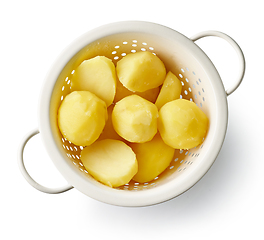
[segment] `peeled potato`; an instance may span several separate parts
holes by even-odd
[[[115,67],[111,59],[107,58],[103,56],[98,56],[84,61],[78,66],[73,75],[72,82],[72,89],[80,91],[81,90],[85,90],[89,91],[93,93],[100,98],[105,101],[107,106],[111,105],[113,101],[116,91],[116,74]]]
[[[66,96],[62,102],[59,108],[58,113],[58,125],[61,132],[64,137],[76,145],[82,146],[86,146],[92,144],[98,138],[102,131],[105,125],[107,118],[107,110],[105,102],[100,99],[94,94],[87,91],[74,91]]]
[[[131,91],[136,92],[143,92],[153,88],[156,88],[162,84],[165,78],[166,74],[166,70],[164,65],[162,61],[155,55],[147,51],[140,52],[132,53],[128,54],[119,61],[117,63],[116,69],[119,80],[125,87]]]
[[[206,115],[195,103],[188,100],[182,99],[178,99],[167,103],[159,110],[158,129],[162,138],[166,144],[176,149],[189,149],[197,146],[202,143],[207,131],[208,127],[209,121]]]
[[[159,87],[150,89],[146,91],[142,92],[133,92],[129,90],[125,87],[122,84],[118,79],[117,81],[116,90],[116,94],[114,100],[115,103],[119,101],[123,98],[127,96],[135,94],[142,97],[143,98],[149,101],[154,103],[155,102],[160,91],[160,89]]]
[[[136,95],[130,95],[117,102],[113,110],[112,115],[112,120],[115,131],[123,138],[130,142],[143,142],[150,141],[154,136],[157,132],[157,126],[158,110],[156,106],[152,103]]]
[[[151,181],[164,171],[170,164],[173,158],[175,149],[165,144],[158,133],[151,141],[143,143],[134,143],[130,145],[135,153],[137,158],[138,164],[138,171],[132,179],[136,181],[142,183]]]
[[[181,81],[171,72],[169,71],[167,74],[161,89],[156,101],[155,104],[158,108],[159,109],[166,103],[180,98],[182,87]]]
[[[130,147],[121,141],[109,139],[104,140],[95,142],[95,143],[83,149],[81,153],[81,160],[84,166],[91,175],[97,180],[111,187],[118,187],[123,185],[129,182],[136,173],[138,169],[138,165],[135,154]]]

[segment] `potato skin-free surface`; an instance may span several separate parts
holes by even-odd
[[[91,145],[83,149],[81,153],[81,160],[84,166],[91,175],[97,180],[101,182],[110,187],[118,187],[123,185],[129,182],[136,173],[138,169],[138,165],[135,154],[130,147],[123,142],[118,140],[106,139],[101,141],[97,141]]]
[[[166,70],[164,65],[162,61],[155,55],[147,51],[143,52],[130,53],[117,62],[116,72],[120,82],[129,90],[135,92],[143,92],[153,88],[156,88],[162,84],[165,78],[166,74]]]
[[[158,129],[162,138],[166,144],[176,149],[189,149],[197,146],[202,143],[208,129],[209,120],[206,115],[195,103],[188,100],[182,99],[178,99],[167,103],[159,110]]]
[[[182,85],[181,82],[173,73],[169,71],[166,77],[162,86],[159,94],[155,103],[159,110],[165,103],[181,98],[180,97],[182,89]]]
[[[151,181],[164,171],[170,164],[173,158],[175,149],[165,144],[158,133],[151,141],[143,143],[134,143],[130,145],[135,153],[138,161],[138,170],[137,174],[133,178],[133,180],[142,183]]]
[[[158,110],[156,106],[152,103],[136,95],[130,95],[117,102],[113,110],[112,115],[112,121],[115,131],[123,138],[130,142],[143,142],[150,141],[154,136],[157,132],[157,126]]]
[[[102,131],[105,125],[107,118],[107,110],[105,102],[100,99],[94,94],[87,91],[74,91],[66,96],[62,102],[59,108],[58,113],[58,125],[61,132],[64,137],[68,140],[76,145],[81,146],[86,146],[92,144],[98,138]]]
[[[114,99],[116,91],[116,72],[115,67],[111,59],[107,58],[103,56],[98,56],[90,59],[85,60],[78,66],[73,75],[72,82],[72,89],[80,91],[82,90],[86,90],[91,92],[104,101],[108,107],[111,105]]]

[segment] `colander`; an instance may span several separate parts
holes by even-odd
[[[203,177],[215,161],[223,143],[226,133],[228,118],[227,96],[231,94],[240,84],[243,78],[245,69],[245,61],[243,53],[237,43],[230,37],[223,33],[216,31],[206,31],[189,38],[170,28],[154,23],[138,21],[124,21],[105,25],[88,32],[80,37],[67,47],[55,62],[46,77],[40,98],[39,115],[39,128],[29,132],[22,141],[18,151],[18,161],[20,169],[26,180],[35,188],[46,193],[60,193],[75,188],[86,195],[99,201],[118,206],[146,206],[160,203],[173,198],[188,190]],[[77,66],[84,60],[100,55],[111,58],[114,64],[130,52],[149,51],[157,56],[164,62],[167,71],[173,72],[181,81],[183,87],[181,97],[194,102],[205,112],[209,119],[210,123],[206,138],[200,146],[187,150],[176,150],[175,155],[169,167],[160,175],[150,182],[140,183],[132,181],[128,184],[118,188],[111,188],[100,183],[93,178],[84,167],[80,159],[80,153],[83,147],[77,146],[66,140],[59,131],[57,123],[57,110],[65,96],[70,92],[71,78]],[[46,149],[50,157],[59,171],[70,185],[54,189],[45,187],[36,182],[27,171],[24,164],[23,153],[28,140],[39,132],[41,136]],[[194,41],[207,36],[215,36],[225,39],[236,51],[239,63],[239,70],[238,75],[231,87],[225,90],[221,79],[214,65],[203,51],[196,45]]]

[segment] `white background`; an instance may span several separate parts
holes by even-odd
[[[52,0],[40,1],[16,1],[1,1],[0,6],[1,42],[0,46],[1,116],[1,158],[0,177],[1,181],[0,228],[1,239],[116,239],[197,239],[209,240],[214,239],[264,239],[263,227],[264,201],[263,185],[264,181],[263,101],[262,97],[264,77],[263,58],[264,20],[262,0],[243,1],[224,0],[220,1],[203,0],[164,1],[116,1]],[[123,20],[141,20],[159,23],[175,29],[188,37],[205,30],[216,30],[224,32],[236,40],[241,47],[245,55],[247,66],[244,80],[238,89],[228,97],[229,113],[229,121],[227,135],[221,151],[215,163],[205,177],[186,193],[168,202],[150,207],[136,208],[128,208],[112,206],[93,200],[74,189],[65,193],[54,195],[47,194],[37,191],[26,182],[17,167],[17,149],[24,135],[30,130],[38,127],[38,102],[45,75],[61,51],[76,38],[82,34],[100,25]],[[47,155],[41,141],[41,137],[37,135],[28,144],[25,150],[25,160],[28,170],[37,181],[49,187],[61,186],[66,183]],[[238,73],[237,58],[232,48],[222,40],[212,37],[197,41],[198,45],[204,50],[215,64],[227,89],[235,79]]]

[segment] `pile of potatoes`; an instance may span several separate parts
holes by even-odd
[[[182,87],[180,80],[171,72],[167,72],[163,62],[155,55],[149,52],[130,53],[117,62],[116,67],[111,59],[102,56],[98,56],[84,61],[76,68],[71,81],[72,92],[65,97],[58,110],[58,126],[63,136],[69,141],[76,145],[84,147],[81,153],[81,161],[89,173],[97,180],[111,187],[118,187],[128,183],[132,179],[141,183],[148,182],[154,179],[168,167],[173,158],[175,149],[188,149],[198,146],[204,140],[208,127],[208,118],[194,102],[180,98]]]

